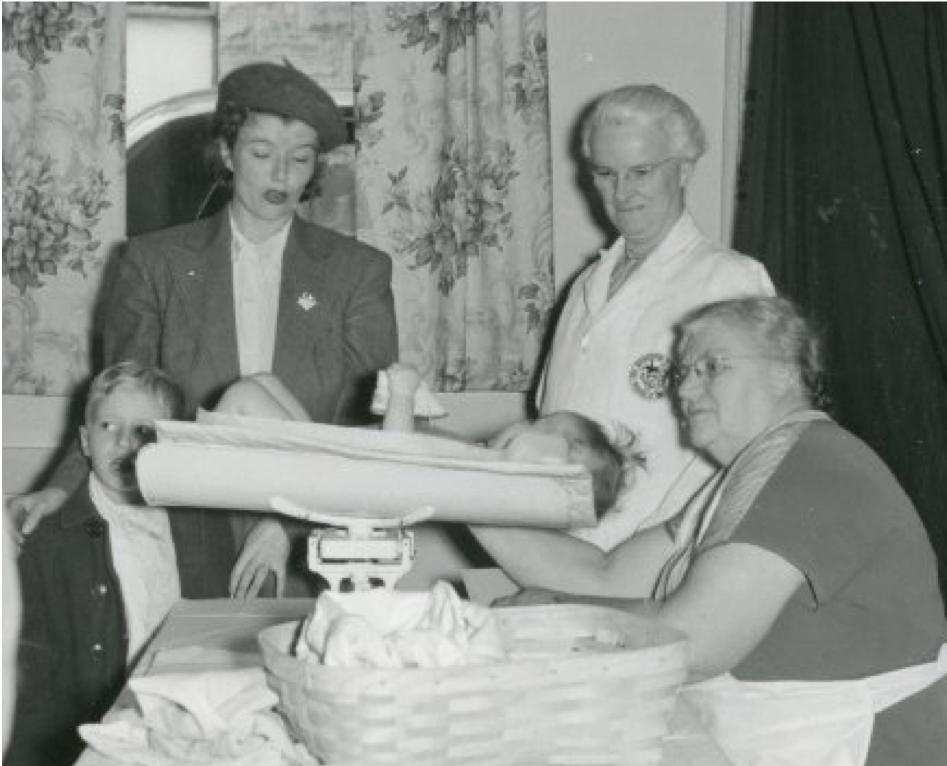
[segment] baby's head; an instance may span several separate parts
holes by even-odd
[[[602,426],[587,417],[571,411],[562,411],[547,415],[524,425],[522,429],[511,432],[508,441],[494,445],[505,448],[510,456],[526,459],[538,457],[560,457],[572,463],[583,465],[592,477],[595,512],[599,518],[613,507],[623,486],[626,469],[626,456],[608,435]],[[560,454],[555,454],[556,439],[562,445]],[[551,440],[533,441],[537,437],[555,437]]]
[[[154,440],[156,420],[178,418],[183,408],[183,396],[179,387],[161,370],[128,360],[108,368],[95,377],[89,389],[85,410],[85,423],[80,429],[80,441],[83,453],[88,458],[92,471],[112,500],[125,503],[138,501],[138,484],[135,469],[136,457],[142,446]]]

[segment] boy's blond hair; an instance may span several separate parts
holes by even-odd
[[[107,368],[98,374],[92,381],[88,391],[84,413],[85,421],[88,422],[95,406],[104,398],[116,390],[127,386],[139,388],[149,392],[160,404],[166,408],[169,420],[179,418],[183,411],[184,399],[181,387],[159,368],[141,364],[135,361],[125,361]]]

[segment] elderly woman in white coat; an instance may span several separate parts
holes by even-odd
[[[687,209],[685,195],[707,143],[700,121],[684,100],[654,85],[630,85],[604,94],[593,104],[581,126],[581,149],[595,188],[620,237],[578,276],[570,291],[557,326],[538,397],[541,414],[569,409],[603,422],[615,420],[636,432],[647,464],[637,477],[634,492],[628,492],[597,528],[578,535],[608,550],[641,528],[652,526],[677,513],[712,471],[710,465],[679,439],[676,417],[668,395],[668,375],[674,323],[699,305],[726,298],[775,294],[773,286],[761,263],[704,237]]]

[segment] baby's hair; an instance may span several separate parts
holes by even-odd
[[[647,468],[647,461],[645,455],[639,447],[639,438],[635,432],[623,424],[617,421],[597,424],[610,444],[612,450],[619,456],[620,466],[620,477],[610,507],[614,506],[619,495],[625,490],[634,486],[638,469]]]
[[[168,375],[158,368],[141,364],[135,361],[125,361],[107,368],[98,374],[91,382],[86,400],[85,419],[88,422],[95,406],[104,398],[119,388],[133,387],[148,391],[166,410],[170,419],[180,418],[184,407],[184,398],[181,388]]]
[[[643,457],[632,446],[637,440],[634,434],[628,429],[616,424],[606,425],[575,412],[569,412],[579,426],[592,451],[603,460],[605,468],[592,472],[595,513],[600,517],[614,506],[622,490],[636,468],[644,464]]]
[[[600,426],[608,439],[621,456],[623,464],[628,470],[635,470],[639,468],[645,468],[647,464],[646,456],[639,446],[639,437],[634,431],[618,421],[612,421]]]

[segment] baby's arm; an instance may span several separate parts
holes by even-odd
[[[420,385],[420,375],[415,368],[399,363],[395,363],[386,370],[389,388],[389,399],[383,422],[383,429],[387,431],[410,432],[415,431],[414,409],[415,405],[415,395]]]

